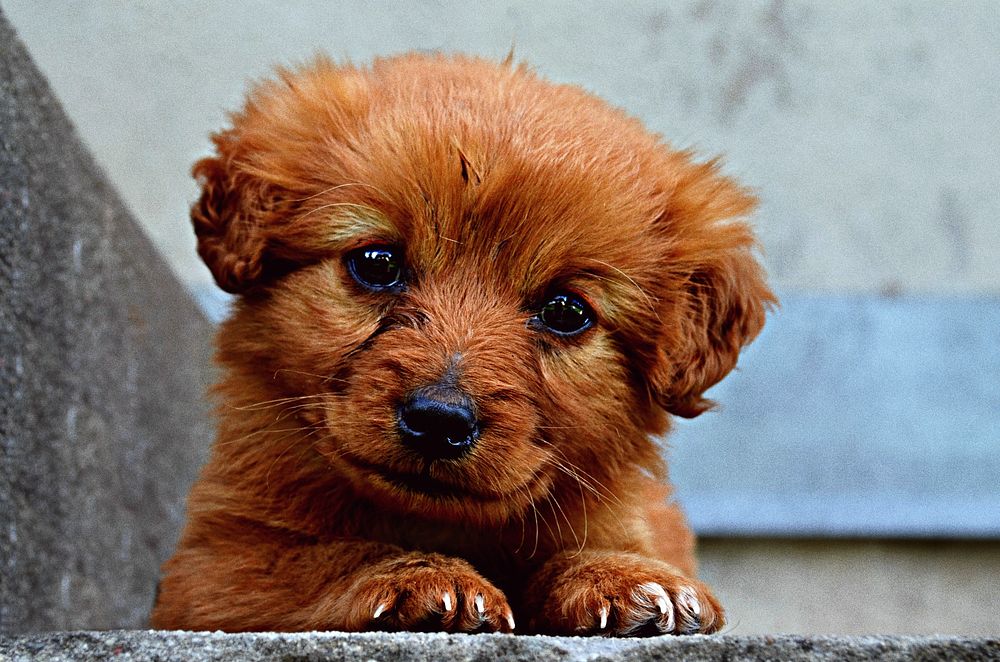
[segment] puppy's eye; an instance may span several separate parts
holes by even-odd
[[[347,267],[351,274],[360,284],[373,290],[383,290],[393,288],[402,284],[403,276],[402,260],[398,248],[386,246],[369,246],[350,252],[346,258]]]
[[[578,296],[571,294],[556,294],[542,308],[537,317],[538,321],[549,331],[558,335],[569,336],[578,334],[591,327],[594,322],[594,314],[590,307]]]

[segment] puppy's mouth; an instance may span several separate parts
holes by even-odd
[[[472,489],[467,486],[461,486],[439,480],[430,475],[430,465],[419,473],[408,473],[396,471],[355,458],[350,458],[349,462],[364,474],[369,481],[386,485],[393,489],[437,499],[450,499],[484,501],[496,501],[500,495],[491,494]]]
[[[489,498],[484,495],[472,492],[465,488],[461,488],[438,481],[425,474],[410,474],[382,473],[381,478],[393,486],[434,498],[455,498],[483,500]]]

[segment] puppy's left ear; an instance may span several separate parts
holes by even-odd
[[[212,136],[218,155],[199,160],[194,166],[192,173],[202,188],[200,197],[191,209],[191,218],[198,240],[198,252],[212,273],[219,287],[230,293],[241,293],[263,279],[270,263],[268,259],[268,235],[288,211],[285,201],[289,196],[243,167],[241,161],[247,158],[237,130],[231,129]]]
[[[756,199],[746,190],[717,173],[717,163],[695,165],[691,179],[678,183],[672,195],[670,210],[661,221],[676,247],[667,267],[672,287],[660,316],[664,329],[650,383],[654,397],[668,412],[691,419],[712,408],[715,404],[702,396],[704,392],[723,378],[735,367],[740,351],[755,338],[764,325],[766,312],[778,302],[765,281],[765,274],[755,255],[757,244],[750,227],[741,220],[756,207]]]

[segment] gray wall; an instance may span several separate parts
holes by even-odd
[[[240,100],[246,79],[266,75],[273,63],[303,59],[318,49],[355,61],[411,49],[459,50],[500,58],[511,48],[550,78],[581,84],[634,113],[676,144],[727,155],[729,171],[758,189],[764,202],[757,220],[773,280],[782,290],[967,293],[1000,293],[1000,112],[1000,11],[993,0],[950,2],[721,2],[709,0],[609,2],[328,2],[317,0],[282,3],[250,0],[154,2],[5,0],[4,9],[123,196],[182,278],[193,286],[208,284],[209,276],[196,260],[185,211],[196,191],[187,174],[191,161],[208,148],[207,135]]]
[[[79,140],[55,98],[0,12],[0,633],[48,629],[134,627],[145,625],[162,563],[171,554],[183,520],[185,495],[206,455],[213,432],[204,392],[213,377],[210,361],[213,329],[140,229]]]

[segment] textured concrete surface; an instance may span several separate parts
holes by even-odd
[[[782,290],[1000,293],[1000,198],[995,191],[1000,175],[1000,39],[1000,13],[994,0],[938,2],[887,1],[759,0],[635,0],[630,2],[506,0],[487,3],[306,0],[290,4],[254,0],[147,2],[104,0],[76,3],[5,0],[4,6],[83,133],[178,272],[192,282],[211,282],[195,256],[186,211],[196,189],[187,174],[192,160],[210,147],[205,134],[223,123],[223,111],[237,106],[247,79],[264,75],[274,63],[303,59],[318,49],[355,61],[411,49],[461,50],[499,59],[511,48],[552,79],[581,84],[637,115],[674,142],[728,155],[728,170],[756,188],[764,201],[758,220],[770,270]]]
[[[703,538],[699,542],[700,576],[711,586],[727,610],[727,633],[742,635],[773,633],[797,634],[888,635],[941,634],[1000,637],[1000,541],[771,539]]]
[[[109,659],[206,662],[229,660],[350,660],[415,662],[425,660],[554,662],[575,660],[602,661],[674,660],[696,662],[742,660],[917,661],[963,661],[996,660],[1000,654],[1000,639],[872,637],[861,638],[776,636],[772,637],[698,636],[623,640],[486,635],[309,633],[305,634],[247,634],[144,632],[55,633],[16,638],[0,638],[0,658],[18,662],[37,659],[59,662]]]
[[[202,390],[209,378],[211,328],[133,220],[86,150],[5,20],[0,16],[0,477],[0,631],[90,627],[136,627],[146,622],[160,564],[172,548],[183,514],[183,499],[211,436]]]

